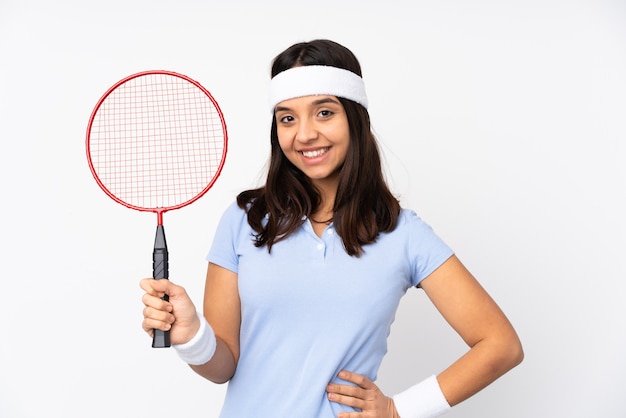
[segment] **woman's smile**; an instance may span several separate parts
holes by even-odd
[[[331,147],[324,147],[326,148],[321,148],[314,150],[303,150],[299,152],[306,158],[310,159],[319,157],[327,153],[330,148]]]

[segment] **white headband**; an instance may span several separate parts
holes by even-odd
[[[301,66],[288,69],[276,75],[270,82],[269,103],[272,114],[277,104],[285,100],[300,97],[314,95],[331,95],[351,100],[367,108],[368,103],[363,79],[353,72],[336,67],[328,66]]]

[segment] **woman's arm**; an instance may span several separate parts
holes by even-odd
[[[510,322],[494,301],[465,267],[456,256],[453,256],[421,282],[420,286],[426,293],[435,306],[445,319],[470,347],[469,351],[436,377],[446,399],[451,406],[461,402],[484,388],[521,362],[523,358],[523,351],[521,343]]]
[[[241,317],[240,302],[238,288],[237,274],[215,264],[209,263],[207,270],[204,298],[204,307],[203,312],[205,317],[215,333],[217,344],[216,352],[210,361],[202,365],[196,366],[191,366],[196,373],[216,383],[223,383],[228,381],[234,374],[239,357],[239,337]]]
[[[376,385],[365,376],[343,370],[341,378],[355,384],[347,385],[330,383],[327,388],[329,400],[358,408],[374,416],[397,417],[399,412],[401,416],[437,417],[451,407],[463,401],[482,389],[522,361],[523,351],[518,336],[506,317],[493,300],[454,255],[427,277],[420,284],[441,314],[471,348],[467,353],[436,377],[429,378],[399,395],[402,399],[402,408],[394,403],[400,399],[393,398],[394,402],[383,394]],[[341,413],[340,418],[361,416],[361,413]]]

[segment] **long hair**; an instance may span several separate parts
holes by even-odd
[[[382,172],[380,154],[376,139],[371,130],[369,114],[365,108],[350,100],[338,98],[345,109],[349,127],[350,141],[346,159],[339,171],[339,182],[333,210],[333,220],[336,232],[341,237],[345,250],[349,255],[359,257],[364,251],[364,246],[375,242],[379,233],[392,231],[396,226],[401,206],[387,186]],[[284,239],[301,226],[305,218],[314,213],[321,201],[320,193],[306,176],[286,158],[278,142],[277,125],[274,116],[271,128],[271,154],[266,183],[263,187],[242,192],[237,197],[238,205],[247,211],[248,222],[256,234],[254,238],[256,247],[267,245],[269,252],[274,244]],[[276,57],[273,62],[271,72],[272,78],[279,73],[295,66],[318,65],[334,66],[351,71],[361,76],[360,64],[351,51],[339,44],[328,40],[314,40],[293,45]]]

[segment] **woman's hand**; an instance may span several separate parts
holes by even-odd
[[[358,386],[331,383],[327,386],[328,398],[332,401],[356,408],[361,409],[361,412],[343,412],[338,415],[338,418],[399,418],[399,417],[392,399],[384,395],[376,385],[368,378],[359,374],[346,371],[341,371],[338,376],[341,379],[355,384]]]
[[[154,328],[170,332],[170,339],[172,344],[183,344],[192,339],[199,329],[200,324],[195,307],[184,288],[176,285],[170,281],[165,279],[157,280],[150,278],[141,280],[140,287],[146,292],[141,299],[145,306],[143,313],[144,319],[142,323],[143,329],[152,337]],[[164,295],[169,295],[169,301],[161,300]]]

